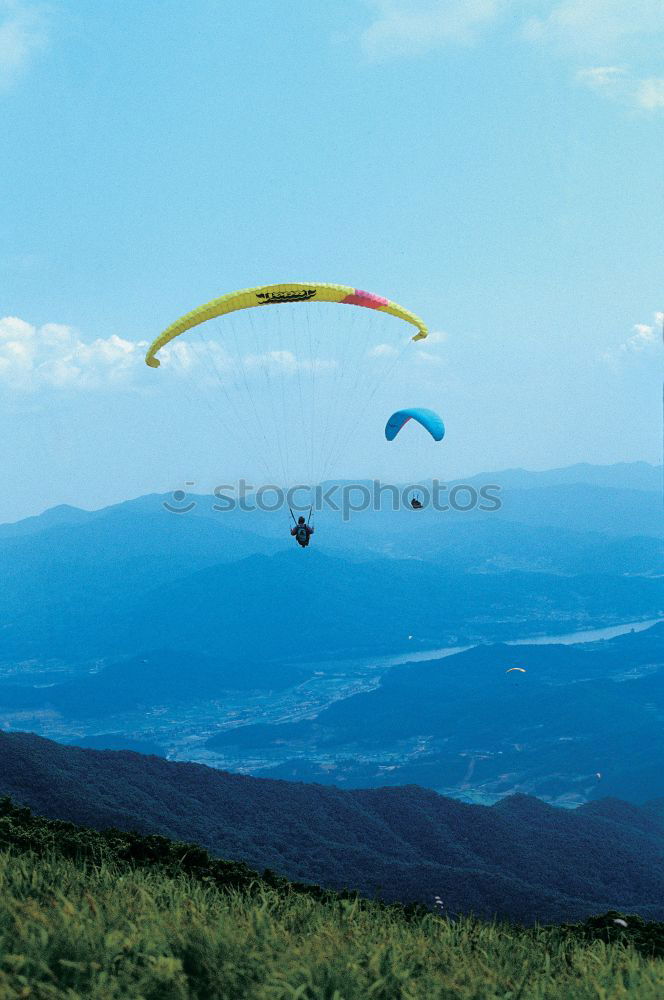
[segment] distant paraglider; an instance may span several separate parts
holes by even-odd
[[[508,669],[504,672],[508,673],[514,671],[525,673],[527,672],[525,668],[517,667],[513,667]]]
[[[388,441],[394,440],[404,426],[409,420],[413,419],[426,429],[436,441],[441,441],[445,434],[445,428],[442,419],[435,411],[424,408],[408,408],[394,412],[385,426],[385,436]]]
[[[445,434],[445,428],[441,417],[433,410],[418,407],[399,410],[392,414],[385,427],[385,436],[388,441],[393,441],[408,421],[413,419],[429,432],[434,441],[438,442],[442,440]],[[418,494],[414,493],[409,499],[410,509],[417,510],[424,509],[424,504]]]

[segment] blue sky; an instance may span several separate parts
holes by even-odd
[[[203,0],[120,3],[0,1],[0,123],[4,151],[0,182],[0,457],[5,485],[0,520],[10,520],[64,501],[90,507],[193,480],[205,488],[240,471],[241,456],[179,380],[143,366],[144,345],[179,315],[226,291],[256,284],[302,279],[346,283],[393,298],[422,316],[436,334],[426,363],[402,368],[395,405],[430,405],[441,412],[449,429],[433,470],[443,478],[509,467],[547,468],[578,462],[661,461],[661,334],[664,210],[664,9],[658,0],[418,0],[242,1]],[[378,474],[401,481],[408,470],[404,447],[388,452],[379,438],[389,395],[375,400],[333,471],[337,475]],[[376,442],[376,464],[366,467],[372,439]],[[175,406],[180,433],[171,433]]]

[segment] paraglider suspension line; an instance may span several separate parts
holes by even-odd
[[[309,524],[311,520],[312,513],[313,507],[313,503],[310,507],[309,513],[307,519],[307,524]],[[298,523],[293,512],[291,507],[289,506],[290,515],[294,523],[296,524]]]

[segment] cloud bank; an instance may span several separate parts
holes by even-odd
[[[86,388],[125,383],[134,369],[143,361],[145,343],[129,341],[115,334],[105,339],[101,338],[86,343],[73,328],[62,324],[50,323],[37,327],[17,317],[0,318],[0,382],[17,391],[33,391],[46,386],[60,388]]]

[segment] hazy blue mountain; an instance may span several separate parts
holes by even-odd
[[[258,869],[269,867],[296,880],[315,882],[331,888],[349,887],[390,900],[431,902],[435,893],[442,897],[448,911],[502,916],[526,922],[571,920],[615,908],[658,918],[664,917],[664,823],[652,809],[639,809],[611,799],[576,810],[559,810],[526,796],[511,797],[491,808],[464,804],[416,787],[351,791],[232,775],[197,765],[173,763],[132,753],[67,748],[31,735],[0,733],[0,792],[44,815],[100,829],[110,826],[197,842],[223,858],[242,860]]]
[[[604,497],[610,530],[601,531],[602,516],[596,516],[588,497],[574,497],[572,503],[581,505],[585,527],[578,529],[572,525],[573,516],[557,501],[550,515],[545,507],[549,499],[523,492],[510,495],[502,511],[497,513],[439,514],[431,510],[356,514],[347,524],[325,520],[316,540],[316,549],[354,561],[365,560],[368,555],[433,560],[459,572],[503,572],[510,569],[567,574],[588,573],[658,575],[664,562],[664,540],[660,537],[661,507],[651,493],[623,499],[617,517],[612,514],[613,499]],[[632,524],[630,517],[623,517],[633,501],[640,508],[643,496],[649,498],[645,516],[633,520],[646,523]]]
[[[461,573],[429,562],[376,558],[360,563],[330,557],[313,548],[306,552],[293,549],[270,557],[253,556],[231,565],[218,564],[165,580],[175,570],[165,555],[156,557],[154,574],[150,572],[148,556],[136,562],[131,575],[122,563],[104,573],[76,567],[73,559],[64,567],[57,561],[45,570],[55,589],[46,589],[38,574],[28,578],[39,591],[19,609],[3,611],[5,626],[0,632],[0,658],[6,661],[48,657],[75,662],[131,656],[155,648],[156,638],[162,648],[211,655],[240,663],[282,662],[296,656],[320,659],[331,654],[374,653],[400,650],[411,632],[432,646],[499,638],[655,617],[664,604],[664,579],[622,576],[598,578],[592,575],[570,577],[529,572]],[[187,561],[183,546],[182,565]]]
[[[55,526],[62,526],[82,524],[102,514],[103,510],[90,512],[66,504],[62,504],[48,509],[39,515],[28,517],[15,522],[0,523],[0,539],[36,534]]]
[[[501,470],[490,474],[484,473],[467,481],[475,483],[488,481],[489,477],[493,476],[493,481],[502,483],[508,489],[529,489],[556,486],[582,484],[589,486],[654,492],[661,493],[662,485],[662,468],[642,461],[628,463],[617,463],[607,466],[594,465],[589,463],[580,463],[563,468],[539,471],[516,469]]]
[[[51,633],[69,634],[71,642],[63,655],[76,657],[77,638],[92,630],[99,631],[101,650],[105,630],[112,632],[141,595],[202,567],[227,564],[257,551],[270,552],[279,550],[281,543],[268,539],[255,542],[253,535],[236,528],[228,529],[218,519],[176,517],[158,506],[139,513],[130,506],[119,505],[82,522],[51,525],[41,531],[0,540],[0,645],[4,645],[2,658],[23,657],[24,647],[46,657]],[[137,648],[154,648],[154,638],[147,644]]]
[[[499,635],[520,630],[521,623],[527,623],[530,633],[545,629],[553,621],[604,621],[612,615],[629,617],[658,612],[664,603],[664,581],[624,577],[606,580],[601,588],[594,577],[565,577],[513,572],[497,576],[446,572],[435,565],[414,560],[375,560],[353,565],[315,552],[282,553],[268,559],[256,556],[234,565],[232,574],[224,567],[212,567],[146,595],[127,621],[127,637],[136,635],[142,621],[149,622],[167,645],[188,648],[203,635],[209,647],[244,654],[244,658],[303,655],[353,649],[400,649],[408,632],[433,639],[450,633],[478,637],[488,630]]]
[[[150,589],[202,566],[233,562],[257,551],[267,554],[285,548],[268,539],[257,543],[253,534],[235,525],[231,530],[219,519],[171,515],[156,503],[142,510],[129,505],[118,505],[84,520],[52,524],[41,530],[0,540],[0,613],[11,613],[33,601],[48,601],[54,604],[71,588],[80,586],[89,600],[97,595],[128,604],[135,589]]]
[[[647,535],[661,538],[664,533],[660,494],[653,490],[649,491],[610,487],[599,487],[582,484],[569,484],[522,490],[504,490],[503,505],[497,516],[528,525],[545,525],[587,532],[598,532],[616,536]]]
[[[141,601],[151,604],[151,594],[207,569],[233,564],[252,556],[267,556],[286,551],[290,560],[282,565],[298,574],[316,551],[359,564],[378,558],[423,560],[440,571],[441,590],[446,591],[445,575],[502,574],[512,570],[563,575],[658,576],[663,560],[661,505],[655,490],[619,488],[606,483],[651,480],[640,462],[633,466],[581,469],[585,477],[598,479],[603,485],[558,484],[536,488],[544,473],[524,473],[516,478],[530,487],[506,489],[500,512],[368,511],[343,524],[340,513],[326,512],[318,518],[315,543],[307,553],[298,551],[288,533],[288,515],[213,511],[213,498],[198,497],[193,512],[173,515],[162,506],[173,497],[147,496],[92,513],[62,506],[16,524],[0,526],[0,658],[11,661],[51,655],[76,660],[155,648],[155,641],[139,635],[131,648],[108,641]],[[400,569],[393,569],[391,585],[399,586]],[[558,478],[565,472],[575,481],[582,473],[559,469]],[[612,601],[606,612],[621,617]],[[92,623],[99,641],[88,639]],[[293,572],[289,577],[279,589],[293,584]],[[355,586],[364,589],[358,570]],[[532,579],[533,592],[540,590],[538,580]],[[247,586],[240,568],[240,586]]]

